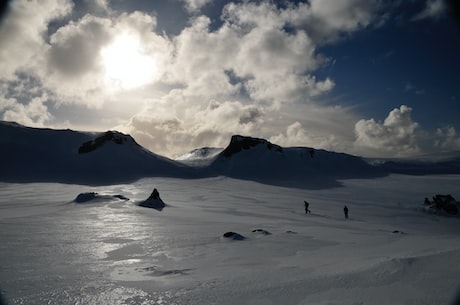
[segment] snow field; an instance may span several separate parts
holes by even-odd
[[[449,193],[457,197],[460,176],[414,176],[392,175],[386,178],[343,180],[343,187],[315,190],[271,186],[247,181],[221,177],[191,180],[164,178],[141,179],[135,183],[95,187],[49,183],[16,184],[0,183],[0,286],[12,304],[310,304],[324,305],[389,304],[452,304],[460,285],[460,219],[429,214],[422,210],[423,198],[438,193]],[[92,191],[107,195],[119,194],[128,197],[129,201],[111,200],[80,204],[72,202],[79,193]],[[140,207],[135,204],[147,198],[155,187],[167,206],[161,211]],[[241,234],[245,240],[228,240],[221,235],[230,231]],[[303,200],[310,202],[311,215],[304,215]],[[343,219],[343,204],[350,208],[350,220]],[[255,229],[263,229],[272,234],[251,232]]]

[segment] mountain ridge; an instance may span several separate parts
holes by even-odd
[[[188,166],[149,151],[138,144],[131,136],[112,131],[104,132],[83,132],[64,129],[33,128],[15,124],[0,122],[0,145],[1,157],[4,165],[0,174],[0,181],[9,182],[56,182],[90,184],[108,184],[133,181],[146,176],[185,177],[193,177],[194,173]]]
[[[0,121],[0,149],[2,159],[5,165],[0,173],[0,182],[56,182],[86,184],[109,184],[133,181],[145,177],[199,178],[217,176],[222,176],[271,184],[312,188],[319,188],[340,186],[339,179],[364,178],[377,178],[393,173],[411,174],[436,173],[460,174],[460,163],[454,157],[453,162],[442,160],[442,167],[437,163],[411,163],[407,165],[409,161],[381,160],[374,162],[361,157],[308,147],[282,147],[263,139],[239,135],[232,136],[228,145],[224,148],[197,148],[176,161],[150,151],[137,143],[131,136],[117,131],[95,132],[86,132],[63,129],[36,128],[23,126],[14,122]]]

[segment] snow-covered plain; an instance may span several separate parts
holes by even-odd
[[[223,177],[197,179],[145,178],[133,183],[107,186],[91,186],[51,183],[0,183],[0,285],[10,304],[225,304],[303,304],[316,305],[401,304],[426,305],[455,304],[455,298],[460,288],[460,218],[435,215],[423,211],[423,199],[438,193],[460,197],[460,175],[420,176],[390,175],[382,178],[342,180],[343,187],[311,189],[282,187]],[[167,206],[161,211],[141,207],[136,204],[147,198],[155,187]],[[101,200],[78,203],[72,201],[82,192],[97,192],[104,195],[123,195],[131,199],[127,201],[103,195]],[[230,231],[241,234],[245,240],[229,240],[221,236]],[[342,207],[346,204],[350,209],[350,219],[344,219]],[[311,214],[305,215],[303,200],[310,202]],[[256,229],[262,229],[270,233],[251,232]]]

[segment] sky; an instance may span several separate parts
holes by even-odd
[[[173,158],[199,147],[226,147],[234,134],[263,138],[282,146],[305,146],[368,157],[405,157],[460,150],[460,60],[460,20],[456,1],[428,0],[383,1],[375,0],[247,1],[189,0],[141,1],[137,0],[18,0],[5,3],[0,16],[0,119],[34,127],[63,128],[90,131],[118,130],[133,136],[139,144],[158,154]]]

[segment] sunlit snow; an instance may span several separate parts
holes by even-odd
[[[343,187],[315,190],[281,187],[222,177],[189,180],[170,178],[145,178],[134,183],[96,187],[51,183],[0,184],[0,287],[11,304],[308,304],[452,304],[460,286],[460,218],[428,214],[423,208],[423,198],[440,192],[457,195],[460,176],[415,176],[392,175],[383,178],[343,180]],[[166,205],[162,211],[140,207],[136,203],[147,198],[156,187]],[[76,196],[87,191],[101,194],[95,202],[75,203]],[[241,240],[222,237],[227,232],[235,232],[245,238]],[[303,200],[308,200],[312,213],[306,215],[303,208]],[[350,219],[344,219],[343,208],[345,204],[350,208]],[[123,195],[131,200],[114,200],[113,195]]]

